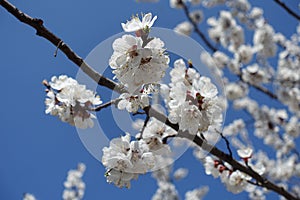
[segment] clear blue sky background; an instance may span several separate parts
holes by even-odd
[[[102,199],[150,199],[156,188],[156,183],[149,175],[141,176],[138,181],[132,181],[132,189],[119,189],[112,185],[107,184],[104,176],[105,170],[101,163],[90,155],[81,142],[75,128],[61,122],[56,118],[44,114],[45,107],[44,102],[45,95],[42,80],[48,79],[54,75],[66,74],[75,77],[78,68],[61,53],[54,59],[53,54],[56,48],[47,41],[36,36],[34,30],[26,25],[22,24],[0,7],[0,56],[1,60],[0,75],[1,106],[0,117],[1,130],[0,149],[0,200],[14,200],[21,199],[24,192],[32,193],[40,200],[50,200],[61,199],[63,184],[68,170],[76,167],[78,162],[86,162],[87,168],[84,178],[87,187],[85,198],[89,200]],[[126,21],[132,14],[152,12],[159,17],[155,25],[159,27],[174,28],[176,24],[186,19],[182,11],[170,9],[167,0],[154,4],[147,4],[137,3],[133,0],[98,1],[94,0],[84,1],[63,0],[41,1],[37,0],[19,1],[11,1],[20,9],[34,17],[39,17],[43,19],[46,26],[65,41],[80,55],[84,57],[100,42],[114,34],[121,32],[120,23]],[[202,165],[191,156],[191,152],[187,151],[175,164],[175,168],[185,165],[190,171],[189,177],[177,183],[182,199],[186,190],[204,185],[210,185],[210,192],[205,199],[247,199],[246,194],[234,195],[227,192],[219,181],[205,175]],[[296,21],[288,15],[272,1],[249,1],[254,4],[265,8],[265,17],[278,30],[289,36],[295,31]],[[104,116],[109,111],[105,111],[99,115],[99,119],[110,126],[106,129],[113,132],[118,130]],[[286,1],[292,8],[297,9],[297,0]],[[216,13],[215,9],[205,11],[206,17]],[[227,115],[226,121],[231,121],[236,115]],[[270,101],[267,97],[261,101]],[[122,133],[114,133],[118,136]],[[257,93],[253,95],[262,95]]]

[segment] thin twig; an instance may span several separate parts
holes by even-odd
[[[63,42],[64,41],[60,41],[56,48],[55,52],[54,53],[54,57],[56,57],[57,56],[58,50],[60,46]]]
[[[274,0],[274,2],[275,2],[284,9],[292,16],[298,20],[299,22],[300,20],[300,15],[296,14],[297,13],[292,10],[284,3],[280,0]]]
[[[230,143],[228,139],[223,135],[223,133],[217,130],[214,130],[218,133],[219,133],[223,140],[225,140],[226,146],[229,153],[230,157],[232,157],[232,151],[230,147]]]

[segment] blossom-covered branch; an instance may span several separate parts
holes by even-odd
[[[193,68],[187,69],[183,60],[177,60],[171,74],[172,83],[168,86],[164,85],[159,88],[165,90],[165,94],[170,96],[170,100],[165,102],[170,112],[168,117],[154,109],[150,105],[147,90],[152,91],[152,86],[158,83],[164,75],[170,59],[165,53],[164,44],[159,38],[148,38],[149,30],[156,18],[149,14],[144,15],[142,21],[135,18],[122,26],[126,32],[135,32],[136,36],[126,35],[116,40],[113,45],[114,53],[109,61],[113,72],[119,80],[128,90],[97,73],[91,68],[76,54],[70,48],[43,26],[42,20],[31,18],[6,1],[0,1],[1,5],[21,21],[31,26],[37,30],[37,35],[44,37],[60,49],[89,76],[99,84],[121,93],[120,100],[117,107],[135,113],[142,107],[147,115],[148,122],[151,117],[156,118],[151,123],[156,130],[147,130],[147,136],[144,140],[132,141],[129,134],[112,140],[109,147],[104,148],[102,161],[107,170],[107,181],[115,183],[119,187],[130,187],[130,180],[135,178],[149,170],[153,169],[157,163],[155,161],[162,158],[159,150],[169,150],[161,141],[164,134],[178,132],[177,137],[185,138],[193,142],[198,146],[218,158],[217,166],[221,166],[223,171],[235,174],[230,176],[244,180],[248,179],[246,175],[256,180],[258,185],[274,191],[289,199],[296,200],[297,198],[283,188],[267,180],[249,166],[240,163],[227,154],[210,144],[202,138],[198,134],[220,125],[222,120],[222,110],[218,103],[217,88],[208,77],[200,76]],[[65,108],[73,115],[81,117],[82,121],[90,118],[91,114],[86,112],[87,107],[100,104],[100,99],[95,94],[76,82],[63,76],[64,77],[54,79],[47,89],[58,90],[54,92],[48,91],[50,99],[48,103],[50,110],[59,108],[58,114],[65,114]],[[76,89],[74,93],[65,90],[70,84]],[[146,135],[147,121],[141,132]],[[67,122],[72,124],[75,120]],[[225,161],[230,167],[225,166]],[[65,115],[57,115],[61,118]]]
[[[300,199],[296,197],[287,191],[282,187],[278,186],[270,181],[266,179],[256,172],[250,168],[246,166],[243,165],[234,159],[228,154],[227,154],[220,150],[218,148],[211,145],[204,140],[202,139],[198,136],[194,136],[188,133],[188,131],[183,132],[178,130],[180,129],[179,128],[178,124],[173,124],[162,114],[153,110],[152,109],[149,113],[150,107],[145,110],[149,115],[154,117],[160,121],[173,128],[174,130],[179,131],[177,136],[178,137],[185,138],[192,141],[201,148],[209,152],[213,155],[222,160],[230,164],[233,168],[238,170],[250,176],[256,180],[259,186],[264,187],[270,190],[272,190],[288,199],[294,200],[298,200]]]
[[[180,0],[177,2],[178,6],[182,7],[187,18],[192,25],[196,34],[198,34],[203,41],[212,52],[214,53],[220,50],[218,48],[213,46],[213,45],[200,29],[197,22],[192,18],[192,15],[187,5],[183,0]],[[274,99],[278,99],[277,95],[270,91],[266,88],[260,85],[254,84],[249,82],[243,78],[240,72],[237,75],[240,79],[242,82],[246,83],[261,92],[262,92],[270,97]]]

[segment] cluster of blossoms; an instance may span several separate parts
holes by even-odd
[[[133,179],[137,179],[139,175],[151,171],[158,170],[164,168],[173,162],[170,156],[170,147],[162,141],[163,139],[169,136],[176,134],[174,130],[164,124],[153,118],[152,117],[145,128],[141,122],[139,121],[134,124],[134,128],[140,131],[136,136],[136,140],[131,140],[131,137],[128,133],[120,138],[115,138],[110,141],[109,147],[103,148],[103,153],[102,162],[107,170],[106,176],[109,183],[113,183],[119,187],[130,187],[130,181]],[[181,174],[177,176],[183,176]]]
[[[69,170],[67,178],[65,182],[64,183],[65,190],[63,192],[62,199],[65,200],[79,200],[83,199],[84,194],[85,190],[85,184],[82,180],[82,177],[85,171],[86,167],[83,163],[79,163],[77,169],[73,170]]]
[[[130,35],[125,35],[115,40],[113,44],[113,54],[110,59],[109,63],[116,77],[121,83],[127,87],[129,92],[133,93],[140,90],[142,85],[145,84],[158,83],[165,74],[166,69],[168,68],[169,58],[165,53],[164,44],[159,38],[150,38],[148,37],[150,29],[157,17],[155,16],[152,20],[152,14],[150,13],[143,16],[142,21],[136,16],[126,23],[127,24],[122,23],[122,26],[125,32],[135,32],[136,36]]]
[[[247,180],[251,179],[250,178],[244,174],[237,170],[233,171],[231,166],[227,163],[223,163],[223,162],[217,159],[213,159],[213,158],[208,156],[205,159],[204,167],[205,165],[205,171],[207,175],[211,175],[215,178],[220,177],[221,181],[225,184],[228,191],[235,193],[239,193],[243,191],[247,185]]]
[[[208,23],[211,27],[208,31],[210,38],[214,41],[218,43],[220,42],[224,47],[228,47],[229,45],[229,49],[235,50],[239,48],[244,42],[244,33],[242,27],[238,25],[237,24],[231,13],[227,11],[221,11],[220,14],[219,19],[217,19],[213,17],[208,19]]]
[[[65,75],[57,76],[52,77],[50,82],[45,81],[43,82],[46,87],[47,97],[45,101],[46,107],[45,113],[48,114],[59,117],[63,122],[66,122],[79,128],[85,128],[92,127],[94,123],[93,121],[94,115],[90,112],[92,108],[102,103],[99,96],[96,95],[93,91],[86,89],[86,85],[81,85],[75,80]]]
[[[169,120],[173,123],[179,123],[179,128],[183,131],[189,131],[189,133],[194,135],[200,132],[205,132],[209,130],[218,129],[222,121],[222,108],[218,105],[219,97],[217,96],[218,92],[216,87],[209,78],[202,76],[192,68],[187,68],[183,60],[180,59],[174,62],[174,68],[170,71],[171,78],[171,82],[168,87],[167,85],[162,85],[161,88],[163,94],[166,98],[166,103],[169,109]]]
[[[132,140],[128,133],[120,138],[115,138],[110,141],[109,147],[103,148],[103,154],[102,161],[103,165],[107,168],[106,176],[109,183],[113,183],[120,188],[124,186],[128,188],[130,187],[130,181],[133,179],[137,179],[139,174],[143,174],[151,170],[153,170],[159,165],[158,161],[159,157],[166,153],[157,148],[157,145],[161,145],[153,136],[153,139],[150,138],[130,141]]]
[[[298,138],[300,129],[299,119],[295,115],[289,119],[286,110],[280,109],[269,108],[266,106],[259,107],[257,103],[253,100],[249,98],[243,98],[234,101],[235,108],[239,109],[243,109],[250,113],[253,118],[254,122],[255,131],[254,132],[255,136],[262,139],[266,145],[272,146],[277,152],[277,156],[286,155],[290,153],[294,150],[296,145],[294,140]]]
[[[277,49],[274,37],[275,35],[273,28],[269,25],[263,17],[263,11],[259,8],[255,7],[251,8],[251,6],[247,0],[228,0],[226,4],[230,9],[230,11],[221,11],[218,20],[214,17],[209,18],[207,22],[211,27],[208,32],[211,39],[217,43],[219,43],[233,53],[234,57],[232,59],[225,54],[219,51],[214,52],[212,56],[212,61],[209,61],[207,55],[202,55],[202,60],[209,66],[214,68],[216,64],[219,69],[222,69],[226,66],[233,73],[241,76],[243,81],[252,85],[257,84],[269,83],[272,75],[273,75],[273,71],[269,66],[267,58],[274,56]],[[239,21],[251,29],[255,29],[253,40],[253,46],[244,43],[244,32],[242,27],[237,22],[234,18],[239,18]],[[249,65],[242,69],[243,65],[250,64],[255,53],[257,53],[259,65],[257,64]],[[223,75],[222,71],[217,74]],[[219,3],[226,3],[220,1]]]
[[[127,88],[128,92],[121,94],[119,103],[118,104],[118,108],[122,110],[125,109],[129,112],[135,113],[141,108],[149,106],[149,98],[148,94],[152,92],[151,86],[157,84],[164,76],[169,63],[169,57],[166,53],[164,47],[164,42],[157,38],[153,38],[149,37],[150,29],[157,18],[156,16],[152,18],[152,14],[149,13],[142,16],[142,20],[137,16],[132,17],[132,19],[126,23],[122,23],[122,27],[125,32],[135,32],[135,36],[127,34],[115,40],[113,44],[113,54],[110,59],[109,63],[117,79]]]

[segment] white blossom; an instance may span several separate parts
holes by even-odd
[[[252,157],[253,150],[250,148],[244,148],[246,149],[241,149],[237,150],[237,152],[239,156],[240,157],[244,159],[248,159]]]
[[[238,49],[236,53],[235,54],[235,58],[240,62],[244,64],[248,64],[252,59],[253,55],[253,51],[254,52],[251,46],[245,45],[241,45]]]
[[[193,30],[193,26],[190,22],[186,21],[184,22],[183,22],[177,25],[174,29],[175,32],[183,35],[190,36]]]
[[[262,17],[263,15],[263,10],[261,8],[257,7],[253,7],[249,15],[250,18],[253,19],[258,19]]]
[[[222,68],[226,66],[228,64],[229,60],[228,56],[222,52],[218,51],[217,51],[213,54],[213,58],[215,62],[215,64],[216,64],[218,68]]]
[[[177,181],[178,180],[185,178],[188,174],[188,169],[184,168],[181,168],[177,169],[174,173],[174,177]]]
[[[157,18],[157,16],[154,16],[152,19],[152,13],[148,13],[142,16],[142,22],[138,16],[133,16],[132,19],[125,24],[123,23],[121,24],[124,31],[127,32],[134,32],[142,30],[146,30],[147,31],[152,27],[154,23]]]
[[[247,87],[247,86],[243,84],[230,83],[225,85],[225,90],[226,96],[229,100],[233,100],[241,98],[246,96],[248,92]]]
[[[239,193],[245,190],[246,187],[248,183],[247,184],[247,179],[250,179],[246,175],[241,172],[237,170],[237,171],[232,172],[229,176],[228,180],[225,182],[224,182],[226,186],[227,190],[235,194]]]

